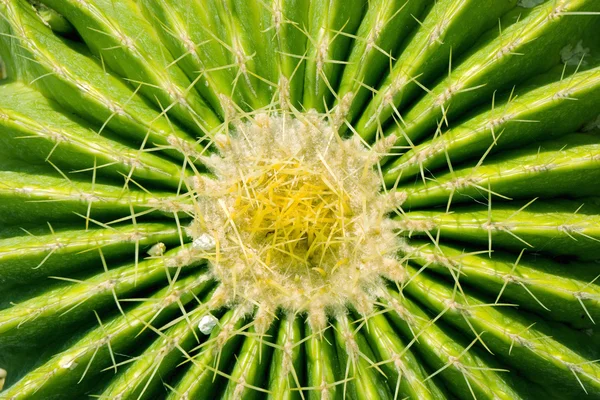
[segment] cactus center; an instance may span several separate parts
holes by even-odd
[[[194,240],[193,246],[209,261],[214,275],[221,283],[221,291],[229,302],[246,302],[274,310],[280,308],[323,316],[328,310],[345,309],[349,302],[362,311],[370,308],[386,276],[398,281],[403,275],[402,267],[395,257],[399,244],[394,221],[388,217],[402,199],[383,191],[380,176],[375,168],[382,149],[369,148],[356,137],[342,140],[326,116],[310,112],[294,116],[283,114],[260,114],[232,124],[233,128],[214,138],[220,152],[202,161],[211,169],[213,176],[199,175],[193,179],[196,214],[189,231]]]

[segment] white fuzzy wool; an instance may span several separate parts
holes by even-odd
[[[380,141],[377,148],[368,149],[357,136],[346,140],[341,139],[325,116],[310,112],[298,118],[282,114],[258,114],[245,122],[237,122],[235,130],[216,139],[221,155],[214,155],[203,160],[215,177],[195,176],[191,183],[195,193],[196,218],[188,229],[196,249],[206,250],[200,255],[209,260],[213,274],[232,304],[253,304],[267,310],[283,309],[294,312],[307,312],[314,321],[323,321],[324,313],[345,310],[348,304],[365,313],[370,311],[377,295],[384,287],[383,277],[399,280],[404,279],[404,269],[395,258],[400,241],[395,231],[397,224],[387,215],[399,206],[405,197],[381,191],[381,178],[373,167],[381,156],[394,143],[394,138]],[[211,246],[203,246],[210,237]]]

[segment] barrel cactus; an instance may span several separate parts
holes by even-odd
[[[600,398],[600,1],[589,0],[0,0],[0,356],[0,398],[13,399],[577,399]]]

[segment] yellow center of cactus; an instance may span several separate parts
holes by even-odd
[[[380,148],[367,148],[356,135],[347,140],[341,139],[326,115],[311,113],[295,115],[263,113],[234,122],[231,130],[214,138],[221,155],[214,155],[204,160],[215,176],[199,175],[193,179],[196,213],[189,231],[202,257],[209,259],[213,274],[221,283],[219,291],[227,302],[257,305],[268,315],[280,308],[298,312],[307,311],[316,323],[324,322],[326,312],[344,311],[349,303],[363,312],[369,312],[386,276],[396,280],[403,278],[403,270],[395,258],[400,242],[395,230],[396,224],[389,217],[403,199],[396,194],[382,192],[381,178],[375,165],[390,142],[381,141]]]

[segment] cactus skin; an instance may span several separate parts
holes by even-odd
[[[381,0],[195,0],[0,0],[0,59],[5,70],[0,85],[0,399],[249,399],[600,399],[600,85],[600,4],[595,0]],[[389,265],[373,270],[372,285],[354,289],[351,275],[335,287],[356,290],[345,305],[324,302],[334,272],[316,267],[282,274],[291,280],[309,276],[320,284],[300,289],[319,290],[310,305],[278,307],[256,295],[243,302],[229,292],[214,270],[225,252],[244,254],[248,247],[227,249],[196,230],[211,213],[200,215],[200,185],[222,202],[220,191],[234,192],[211,167],[238,137],[292,119],[305,123],[305,129],[356,141],[357,154],[367,160],[365,171],[376,171],[382,197],[394,205],[361,204],[366,219],[380,223],[382,243],[390,225],[398,239]],[[306,236],[306,261],[330,223],[343,225],[354,193],[340,199],[342,214],[327,214],[337,183],[334,171],[323,178],[326,195],[314,191],[313,180],[291,201],[314,207],[316,218]],[[300,180],[311,172],[283,158],[266,175],[242,170],[244,184],[292,173]],[[279,187],[260,193],[242,192],[234,207],[247,207],[243,196],[276,206]],[[298,231],[293,206],[286,206],[286,235]],[[291,129],[292,144],[305,142],[307,134]],[[373,184],[356,181],[353,192],[373,190]],[[256,218],[251,237],[261,235],[261,218]],[[265,270],[243,270],[260,281]],[[355,253],[373,255],[357,240]],[[349,260],[340,259],[333,269],[344,268]],[[235,226],[234,215],[223,224]],[[265,279],[274,288],[282,283]]]

